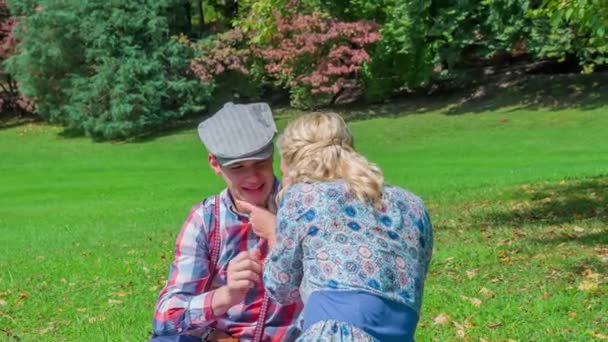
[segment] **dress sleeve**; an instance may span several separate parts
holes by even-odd
[[[419,242],[420,248],[420,259],[424,268],[424,272],[423,276],[426,277],[432,257],[434,244],[433,236],[431,219],[429,214],[423,202],[420,198],[416,198],[416,201],[419,206],[419,216],[416,223],[420,232]]]
[[[303,274],[303,266],[302,237],[306,235],[302,233],[306,226],[307,217],[314,216],[314,210],[310,204],[314,201],[309,197],[313,194],[306,191],[308,184],[295,184],[286,190],[277,213],[277,223],[275,244],[264,266],[263,280],[265,288],[271,298],[282,304],[289,304],[299,300],[299,288]]]

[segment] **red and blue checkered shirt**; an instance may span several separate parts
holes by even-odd
[[[155,310],[153,326],[156,335],[170,335],[188,332],[198,334],[212,326],[244,341],[252,340],[260,313],[264,296],[264,289],[262,284],[250,290],[243,302],[232,307],[224,314],[219,316],[214,315],[211,304],[213,291],[203,292],[209,280],[210,243],[209,238],[214,220],[214,198],[210,197],[193,207],[181,230],[176,243],[175,258],[170,268],[169,278],[165,287],[160,293]],[[266,241],[257,237],[249,227],[248,217],[236,211],[228,191],[224,190],[220,195],[219,217],[221,240],[220,252],[215,275],[210,288],[214,289],[225,285],[227,281],[226,272],[229,261],[242,251],[252,251],[259,248],[264,259],[268,253],[268,247]],[[283,306],[270,299],[265,324],[263,341],[294,341],[301,333],[296,322],[302,308],[301,302]]]

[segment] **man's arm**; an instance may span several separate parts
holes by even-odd
[[[169,335],[181,333],[196,328],[203,328],[214,321],[215,317],[212,306],[213,292],[201,293],[209,280],[209,253],[207,237],[207,232],[204,228],[204,205],[200,204],[192,209],[181,230],[176,242],[174,261],[171,266],[168,280],[165,287],[161,292],[156,305],[153,325],[155,333],[159,335]]]
[[[244,252],[237,255],[229,264],[227,274],[227,285],[207,292],[202,292],[207,286],[207,282],[212,281],[209,276],[209,248],[208,233],[204,228],[204,205],[199,205],[193,209],[184,224],[176,242],[175,257],[170,270],[169,278],[165,287],[161,292],[157,303],[154,318],[154,333],[158,335],[173,335],[200,328],[205,328],[233,306],[243,301],[248,290],[259,282],[261,277],[262,267],[259,262],[259,254]]]

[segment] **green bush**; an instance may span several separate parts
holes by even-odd
[[[193,53],[190,47],[170,38],[166,16],[172,5],[171,1],[147,0],[122,1],[114,0],[91,0],[79,2],[52,0],[37,5],[38,9],[25,16],[19,31],[21,42],[18,48],[20,52],[9,60],[9,68],[21,84],[23,93],[35,101],[38,114],[52,122],[62,124],[70,129],[102,139],[121,139],[149,133],[160,128],[165,124],[184,115],[202,110],[211,90],[201,84],[189,71],[189,64]]]
[[[416,0],[405,0],[393,4],[380,30],[382,38],[371,53],[372,60],[364,69],[363,75],[366,86],[366,102],[378,102],[406,88],[414,88],[429,82],[433,76],[433,52],[427,37],[429,26],[428,18],[429,2]]]
[[[551,58],[559,60],[564,60],[571,56],[575,57],[582,67],[584,72],[592,72],[598,66],[608,64],[608,0],[582,0],[566,1],[546,0],[544,6],[529,12],[535,23],[531,39],[531,50],[541,58]]]
[[[184,38],[170,39],[169,34],[193,30],[192,2],[181,0],[106,0],[11,0],[12,15],[20,16],[17,36],[21,40],[16,55],[8,60],[7,69],[17,80],[24,95],[35,102],[37,113],[50,121],[99,138],[123,138],[153,131],[186,114],[199,111],[213,98],[216,102],[259,99],[268,84],[289,93],[292,106],[313,107],[352,102],[362,97],[369,102],[378,102],[404,90],[412,90],[445,80],[469,81],[474,74],[470,70],[487,65],[500,66],[518,55],[533,61],[548,59],[578,61],[586,73],[608,64],[608,0],[440,0],[282,0],[238,1],[238,11],[233,11],[235,2],[205,2],[207,25],[197,28],[204,39],[193,45]],[[362,27],[373,22],[373,30]],[[369,40],[371,34],[381,38]]]

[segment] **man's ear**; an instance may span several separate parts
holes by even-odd
[[[218,160],[217,159],[214,155],[210,154],[208,154],[208,162],[211,168],[214,172],[216,175],[221,176],[223,175],[221,167]]]

